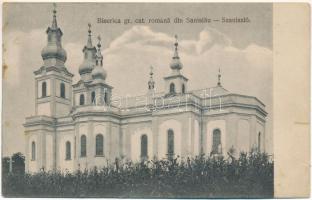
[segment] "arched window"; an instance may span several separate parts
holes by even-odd
[[[96,156],[103,156],[104,154],[104,146],[103,148],[104,139],[102,134],[98,134],[97,136],[96,134]]]
[[[84,94],[81,94],[80,97],[80,105],[84,105],[85,103],[85,101]]]
[[[107,92],[104,92],[104,103],[107,104]]]
[[[167,135],[168,133],[167,138],[168,143],[167,146],[168,144],[167,149],[167,154],[169,159],[172,159],[174,155],[174,134],[173,130],[169,129]]]
[[[46,82],[43,82],[42,85],[42,97],[46,97],[47,95],[47,86]]]
[[[218,129],[214,129],[213,132],[213,139],[212,150],[212,154],[216,154],[221,153],[221,131]]]
[[[258,151],[261,151],[261,132],[259,132],[258,135]]]
[[[66,160],[70,160],[71,158],[71,143],[68,141],[67,140],[65,147],[66,145],[65,149],[66,147],[66,153],[65,158]]]
[[[31,145],[31,160],[36,160],[36,145],[34,141],[33,141]]]
[[[186,85],[182,84],[182,91],[183,95],[185,92],[185,86]]]
[[[148,141],[147,134],[146,136],[145,134],[141,136],[141,159],[143,160],[148,158]]]
[[[81,142],[80,140],[81,146],[81,157],[86,157],[87,151],[86,147],[87,149],[87,139],[85,135],[82,135],[81,138]]]
[[[170,86],[170,93],[175,93],[175,87],[174,83],[171,83]]]
[[[96,96],[95,95],[95,91],[92,91],[91,96],[91,101],[94,105],[96,103],[95,100]]]
[[[65,85],[66,84],[62,83],[60,85],[60,94],[61,98],[65,98]]]

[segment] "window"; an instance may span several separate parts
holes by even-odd
[[[259,132],[258,135],[258,151],[261,151],[261,132]]]
[[[31,160],[36,160],[36,145],[34,141],[33,141],[31,145]]]
[[[66,143],[66,153],[65,158],[66,160],[70,160],[71,158],[71,144],[68,140]]]
[[[105,92],[104,95],[104,103],[107,104],[107,92]]]
[[[213,139],[212,150],[212,154],[216,154],[221,153],[221,131],[219,129],[215,129],[214,131],[213,129]]]
[[[173,158],[174,154],[174,132],[170,129],[169,128],[167,137],[168,145],[167,150],[168,158],[171,159]]]
[[[81,144],[81,157],[86,157],[87,149],[86,150],[87,145],[87,141],[85,140],[87,140],[85,135],[82,135],[81,138],[81,142],[80,140]]]
[[[174,83],[171,83],[170,86],[170,93],[175,93],[175,87]]]
[[[186,85],[182,84],[182,91],[183,95],[185,92],[185,86]]]
[[[46,97],[47,96],[47,92],[46,89],[47,91],[47,86],[46,82],[43,82],[42,85],[42,97]]]
[[[147,134],[146,136],[145,134],[141,136],[141,159],[144,160],[148,158],[148,141]]]
[[[83,105],[85,104],[85,101],[84,94],[81,94],[80,97],[80,103],[78,104]]]
[[[94,90],[91,94],[91,101],[94,105],[96,103],[95,100],[95,92]]]
[[[104,155],[103,151],[104,153],[103,142],[104,144],[104,139],[102,134],[98,134],[97,136],[96,134],[96,156],[102,156]]]
[[[62,83],[60,85],[60,94],[61,98],[65,98],[65,85],[66,84]]]

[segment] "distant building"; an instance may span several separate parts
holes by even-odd
[[[62,47],[62,30],[57,26],[56,13],[54,9],[52,25],[47,29],[48,41],[42,52],[43,64],[35,73],[35,116],[27,117],[25,122],[26,158],[26,171],[35,172],[42,169],[49,170],[56,169],[74,171],[72,170],[105,166],[116,158],[137,161],[144,159],[163,158],[179,156],[183,158],[195,156],[203,153],[207,155],[226,155],[233,148],[237,154],[241,151],[249,151],[252,147],[264,152],[265,143],[265,118],[267,114],[265,110],[265,105],[255,97],[231,93],[221,86],[221,74],[218,75],[218,82],[215,87],[193,91],[188,91],[188,79],[180,72],[183,66],[178,55],[178,41],[174,43],[175,48],[168,76],[164,77],[165,88],[163,93],[155,93],[152,69],[147,86],[147,95],[123,99],[112,99],[113,88],[105,81],[107,73],[103,67],[100,38],[97,47],[92,44],[91,31],[89,26],[87,43],[83,49],[84,62],[79,66],[80,79],[76,84],[72,84],[73,74],[68,71],[64,64],[67,57],[66,52]]]

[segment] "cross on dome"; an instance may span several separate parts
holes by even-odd
[[[221,86],[221,73],[220,66],[218,72],[219,72],[218,75],[218,86]]]

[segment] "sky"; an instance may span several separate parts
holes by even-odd
[[[181,72],[189,79],[188,86],[189,90],[201,89],[216,86],[218,70],[220,67],[222,75],[221,81],[224,88],[234,93],[255,96],[265,104],[268,113],[266,128],[267,151],[272,153],[272,70],[273,66],[272,53],[272,4],[258,3],[249,4],[241,3],[234,4],[202,3],[75,3],[57,3],[57,17],[58,25],[63,32],[62,43],[67,53],[67,60],[65,64],[68,70],[75,75],[73,84],[79,80],[78,68],[83,59],[82,50],[87,40],[88,23],[92,24],[93,45],[97,43],[96,38],[99,34],[102,39],[102,53],[104,57],[103,65],[107,73],[107,83],[114,87],[112,95],[122,95],[127,94],[132,96],[146,94],[149,75],[150,65],[154,66],[154,77],[157,92],[163,91],[164,85],[163,77],[170,73],[169,63],[173,54],[174,34],[179,36],[179,52],[181,60],[184,66]],[[22,125],[25,121],[25,117],[34,115],[35,109],[35,87],[33,71],[39,69],[42,65],[41,51],[46,44],[47,36],[45,32],[47,27],[51,25],[53,5],[46,3],[5,3],[3,10],[3,61],[5,65],[3,73],[2,154],[4,156],[19,152],[24,153],[24,129]],[[207,17],[215,19],[239,17],[246,17],[250,18],[250,23],[203,23],[191,24],[187,23],[179,24],[109,24],[97,23],[97,18],[113,19],[120,19],[129,18],[133,21],[138,18],[168,18],[166,17],[195,18]]]

